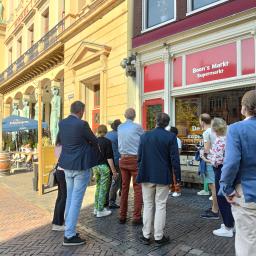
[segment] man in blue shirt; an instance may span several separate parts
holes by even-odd
[[[112,131],[108,132],[105,137],[109,139],[112,143],[112,148],[114,156],[114,161],[115,167],[118,173],[119,174],[117,179],[115,180],[112,176],[112,181],[110,185],[109,195],[108,193],[107,198],[106,202],[109,204],[109,208],[112,209],[120,208],[120,206],[116,204],[116,200],[117,194],[118,189],[120,189],[121,181],[121,174],[119,168],[119,162],[120,154],[118,150],[118,136],[117,131],[118,127],[121,123],[120,119],[116,119],[111,125]]]
[[[133,224],[138,225],[142,224],[141,214],[142,204],[142,196],[141,185],[136,182],[136,178],[138,173],[137,157],[140,137],[143,133],[142,126],[134,122],[136,114],[134,108],[128,108],[125,113],[126,122],[125,122],[118,127],[118,148],[121,155],[120,159],[119,164],[121,170],[122,178],[122,189],[120,205],[120,218],[119,220],[120,224],[124,224],[126,221],[128,205],[128,197],[131,178],[133,178],[134,202]]]
[[[232,204],[232,213],[235,220],[236,233],[235,244],[237,256],[249,256],[256,255],[256,172],[256,159],[255,155],[256,149],[256,89],[246,92],[242,99],[242,108],[241,113],[246,117],[244,121],[235,123],[229,126],[227,135],[227,139],[224,163],[222,169],[220,184],[220,192],[226,196],[227,201]]]

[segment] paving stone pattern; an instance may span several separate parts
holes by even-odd
[[[33,201],[27,199],[30,193],[32,198],[34,192],[26,192],[24,197],[15,193],[15,188],[9,188],[0,182],[0,255],[43,255],[47,256],[56,255],[96,255],[125,255],[130,256],[135,255],[140,256],[144,255],[153,256],[167,255],[172,256],[193,256],[197,255],[204,256],[222,255],[230,256],[234,256],[234,239],[222,238],[216,237],[212,235],[212,230],[220,226],[221,221],[211,221],[200,219],[199,216],[203,209],[207,209],[211,204],[207,197],[201,197],[196,195],[196,190],[188,189],[183,190],[182,197],[178,198],[168,198],[168,204],[166,230],[166,234],[170,235],[171,239],[171,244],[159,248],[153,244],[149,246],[143,245],[139,242],[139,237],[141,233],[141,227],[134,227],[131,223],[131,211],[133,198],[131,193],[129,204],[129,218],[127,224],[121,225],[117,222],[118,212],[116,209],[110,217],[98,219],[94,217],[92,213],[93,209],[93,204],[82,209],[78,229],[82,237],[85,237],[87,241],[86,245],[73,248],[67,248],[62,246],[63,234],[58,232],[51,231],[51,215],[48,206],[37,204]]]
[[[118,250],[126,255],[146,255],[150,256],[165,255],[205,255],[223,255],[230,256],[234,255],[234,239],[217,237],[212,235],[212,230],[220,227],[221,221],[211,220],[204,220],[199,217],[202,210],[210,208],[210,202],[207,197],[201,197],[196,195],[197,190],[189,189],[184,189],[181,197],[177,198],[169,197],[168,201],[167,210],[166,233],[171,237],[171,244],[160,248],[156,247],[152,242],[151,246],[142,245],[139,240],[139,237],[141,233],[141,227],[135,227],[131,225],[132,218],[132,214],[129,210],[129,216],[128,223],[124,225],[117,223],[118,211],[116,211],[110,216],[104,219],[97,219],[92,215],[93,206],[82,210],[80,221],[81,225],[86,231],[95,235],[100,234],[100,239],[107,239],[107,242],[115,244]],[[132,209],[132,197],[129,203],[129,209]]]

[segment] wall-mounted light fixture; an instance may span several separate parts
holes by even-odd
[[[136,65],[135,67],[136,61],[136,55],[131,55],[130,57],[126,58],[125,58],[121,61],[120,65],[124,70],[125,68],[126,74],[126,76],[136,77]]]

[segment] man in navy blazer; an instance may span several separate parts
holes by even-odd
[[[225,195],[227,200],[232,204],[232,211],[235,221],[236,233],[235,244],[237,256],[249,256],[256,255],[256,172],[256,90],[252,90],[245,93],[241,101],[242,108],[241,113],[246,117],[245,120],[230,125],[228,129],[225,156],[220,183],[220,191]]]
[[[169,243],[170,239],[164,235],[163,231],[165,226],[166,216],[166,204],[168,197],[172,174],[172,170],[174,170],[177,182],[180,183],[181,178],[181,174],[179,154],[176,135],[164,129],[169,125],[170,118],[166,113],[161,113],[157,115],[156,123],[157,121],[157,127],[151,131],[147,132],[141,136],[140,144],[138,154],[139,174],[138,172],[137,182],[142,184],[142,190],[144,206],[143,217],[143,235],[140,240],[145,244],[150,244],[150,239],[151,227],[153,219],[155,215],[154,224],[154,234],[155,242],[159,245]]]
[[[69,246],[70,245],[80,245],[86,242],[78,236],[76,232],[76,226],[86,188],[89,182],[91,173],[90,169],[97,164],[98,142],[87,122],[81,120],[84,113],[85,106],[81,101],[76,101],[71,104],[71,115],[59,122],[59,130],[60,140],[62,147],[62,151],[59,160],[59,166],[64,169],[67,187],[67,193],[65,227],[65,232],[63,245]]]

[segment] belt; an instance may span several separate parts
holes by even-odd
[[[121,157],[124,158],[134,157],[135,159],[137,156],[137,155],[123,154],[121,154]]]

